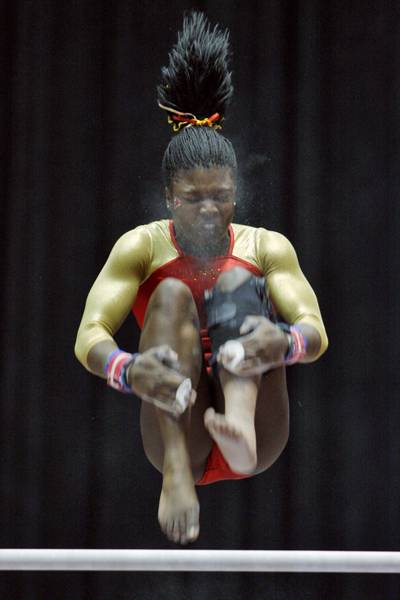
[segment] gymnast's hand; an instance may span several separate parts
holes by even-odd
[[[233,342],[228,342],[221,347],[218,357],[218,361],[224,368],[233,373],[240,376],[251,376],[265,372],[272,368],[284,364],[284,357],[288,349],[289,344],[288,337],[281,329],[264,316],[247,316],[244,321],[240,329],[241,337]],[[238,342],[242,345],[243,351],[238,344],[233,345]]]
[[[180,366],[177,354],[167,345],[162,345],[150,349],[142,353],[129,368],[126,376],[128,384],[139,397],[176,417],[180,416],[188,406],[194,404],[196,396],[196,392],[192,389],[190,379],[186,378],[179,372]]]

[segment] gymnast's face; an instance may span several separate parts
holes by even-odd
[[[232,220],[234,211],[236,187],[232,170],[227,167],[211,167],[209,168],[196,168],[188,170],[181,170],[177,172],[169,187],[166,189],[167,205],[172,214],[176,230],[187,237],[191,238],[193,242],[200,242],[204,244],[221,239],[226,235],[228,225]]]

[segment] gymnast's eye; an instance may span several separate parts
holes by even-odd
[[[207,200],[220,204],[220,203],[224,203],[232,201],[232,195],[230,191],[225,191],[215,192],[212,194],[205,196],[200,195],[202,194],[184,194],[179,197],[179,200],[176,197],[176,200],[189,204],[195,204]]]
[[[214,194],[213,199],[215,202],[222,203],[228,202],[232,201],[232,196],[231,192],[227,191],[222,191]]]

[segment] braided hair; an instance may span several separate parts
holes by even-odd
[[[229,66],[229,31],[222,31],[217,24],[212,29],[204,14],[192,11],[184,20],[182,31],[178,33],[178,40],[170,52],[168,66],[163,67],[161,82],[157,88],[158,102],[160,107],[167,112],[169,121],[178,133],[172,138],[165,151],[162,163],[162,167],[165,183],[169,185],[177,171],[183,169],[219,167],[230,167],[235,174],[237,166],[236,156],[231,142],[218,132],[233,93],[233,88]]]

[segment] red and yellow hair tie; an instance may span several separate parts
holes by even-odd
[[[159,107],[172,114],[168,116],[168,123],[172,125],[174,132],[179,132],[181,129],[193,126],[206,126],[221,130],[222,126],[216,122],[220,119],[220,114],[215,112],[212,116],[202,119],[198,119],[194,114],[181,112],[164,105],[159,102]]]

